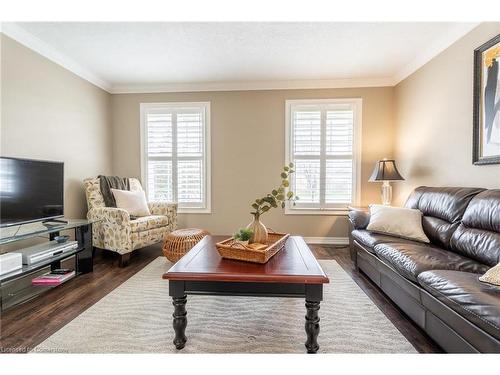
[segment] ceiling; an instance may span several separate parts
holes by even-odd
[[[373,86],[389,86],[397,83],[473,28],[477,24],[467,23],[261,23],[204,23],[102,22],[36,22],[2,24],[2,32],[110,92],[136,92],[259,89]]]

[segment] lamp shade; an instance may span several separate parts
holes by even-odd
[[[396,165],[394,160],[384,159],[377,162],[374,169],[369,181],[373,182],[376,181],[391,181],[404,180],[397,169]]]

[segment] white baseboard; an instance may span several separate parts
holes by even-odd
[[[309,244],[316,244],[335,245],[348,245],[349,243],[349,238],[347,237],[304,237],[305,242]]]

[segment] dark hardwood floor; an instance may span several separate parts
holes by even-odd
[[[155,245],[140,250],[133,253],[128,267],[118,268],[118,258],[115,254],[98,250],[94,262],[94,272],[80,276],[25,303],[2,312],[0,319],[0,353],[13,352],[27,352],[50,336],[140,270],[155,258],[161,255],[161,245]],[[318,259],[335,259],[370,298],[393,323],[396,327],[419,352],[426,353],[441,353],[442,351],[427,335],[411,322],[409,318],[364,275],[355,271],[353,263],[350,258],[348,248],[344,247],[324,245],[309,245]]]

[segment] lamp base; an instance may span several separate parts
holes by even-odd
[[[381,188],[381,192],[382,204],[385,205],[389,206],[391,205],[392,197],[392,186],[391,186],[389,181],[383,181],[382,187]]]

